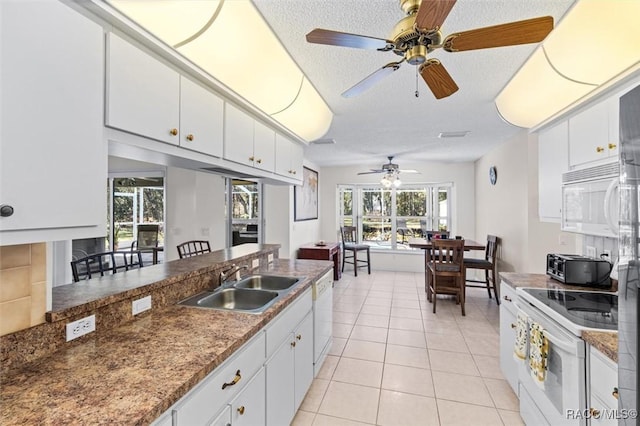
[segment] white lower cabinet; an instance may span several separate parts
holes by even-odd
[[[618,394],[618,379],[617,364],[612,361],[599,351],[590,345],[589,350],[589,412],[592,425],[606,426],[618,424],[615,413],[618,407],[617,392]]]
[[[209,426],[231,426],[231,406],[227,405],[225,408],[213,421]]]
[[[263,367],[234,399],[231,403],[231,426],[257,426],[265,424],[265,369]]]
[[[517,362],[514,358],[514,347],[516,335],[517,308],[514,304],[516,297],[515,289],[502,281],[500,288],[501,301],[500,308],[500,364],[501,370],[505,378],[515,393],[519,395]]]

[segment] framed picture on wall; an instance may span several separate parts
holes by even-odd
[[[306,167],[303,167],[303,177],[301,186],[294,186],[294,221],[298,221],[313,220],[318,218],[318,172],[315,171]]]

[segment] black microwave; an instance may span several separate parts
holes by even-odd
[[[546,273],[552,278],[565,284],[600,287],[611,287],[611,282],[610,275],[612,266],[608,261],[579,255],[563,254],[548,254],[547,258]]]

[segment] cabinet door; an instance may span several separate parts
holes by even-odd
[[[313,320],[312,313],[309,313],[294,332],[295,345],[295,370],[294,374],[295,380],[295,388],[294,411],[298,409],[306,394],[313,380]]]
[[[222,157],[223,145],[223,114],[224,104],[222,100],[210,91],[186,78],[181,76],[180,81],[180,146],[214,156]]]
[[[275,168],[275,131],[266,126],[260,122],[256,121],[254,123],[254,166],[257,168],[268,171],[273,172]]]
[[[111,33],[108,36],[107,86],[107,100],[106,125],[122,130],[164,142],[178,144],[180,79],[178,73],[158,60],[119,37]]]
[[[0,62],[2,66],[0,81],[0,203],[14,206],[14,215],[0,218],[0,231],[39,230],[25,240],[20,240],[27,234],[1,234],[4,245],[43,240],[43,234],[58,229],[67,237],[72,234],[78,238],[99,236],[105,234],[107,154],[103,131],[104,55],[104,41],[102,28],[61,2],[50,0],[34,2],[0,2]],[[87,227],[86,235],[76,232],[81,227]]]
[[[276,154],[275,165],[275,171],[276,173],[287,177],[291,177],[291,148],[292,142],[283,136],[276,133],[276,146],[275,150]]]
[[[551,128],[541,131],[538,138],[538,186],[539,208],[539,220],[545,222],[560,222],[562,203],[562,174],[568,170],[568,122],[564,121]]]
[[[297,143],[291,142],[291,152],[290,156],[291,160],[291,169],[295,179],[302,180],[303,176],[303,147]]]
[[[502,299],[500,306],[500,365],[502,373],[516,394],[518,394],[518,377],[517,364],[513,356],[513,352],[516,336],[516,315],[517,310],[513,303],[515,299],[515,292],[513,288],[503,283],[500,288],[500,292]]]
[[[609,104],[606,102],[601,102],[590,107],[574,116],[569,119],[569,160],[571,166],[575,166],[590,162],[608,158],[609,152],[608,153],[609,134]]]
[[[251,166],[253,166],[254,119],[239,109],[228,103],[225,104],[224,135],[224,158],[228,160]]]
[[[276,426],[289,424],[295,415],[294,400],[294,388],[295,384],[294,377],[294,336],[290,333],[266,364],[266,395],[267,417],[267,426]]]
[[[263,367],[259,371],[245,387],[234,399],[231,403],[232,426],[258,426],[265,425],[265,373]]]

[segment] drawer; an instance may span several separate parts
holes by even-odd
[[[611,407],[604,403],[601,399],[596,396],[592,394],[591,397],[591,402],[589,406],[590,409],[594,409],[599,411],[599,413],[590,412],[591,418],[591,426],[614,426],[618,425],[618,420],[616,419],[617,405]]]
[[[617,399],[613,396],[614,388],[618,387],[617,365],[598,350],[591,346],[590,349],[590,382],[591,396],[595,395],[608,407],[617,408],[618,404]]]
[[[265,360],[265,334],[261,331],[242,347],[239,351],[217,368],[179,402],[173,412],[174,419],[178,419],[176,425],[200,425],[207,424],[250,380],[261,367]],[[223,390],[223,385],[232,383],[238,370],[240,378],[236,384],[228,385]]]
[[[280,344],[285,338],[300,322],[312,308],[311,288],[309,288],[281,313],[267,326],[266,333],[266,354],[268,359],[273,354]]]
[[[507,284],[503,281],[500,286],[500,308],[505,307],[503,308],[510,310],[508,311],[514,315],[517,315],[517,310],[514,304],[516,300],[516,289]]]

